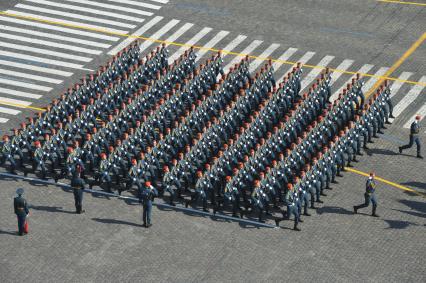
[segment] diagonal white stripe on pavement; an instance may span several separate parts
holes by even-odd
[[[85,0],[63,0],[65,1],[77,3],[85,5],[93,6],[110,9],[118,11],[123,11],[129,13],[147,16],[151,16],[154,14],[151,12],[149,12],[132,8],[124,7],[123,6],[123,5],[118,6],[116,5],[105,4],[97,2]]]
[[[158,39],[166,33],[181,21],[174,19],[170,21],[159,30],[150,36],[150,38],[154,39]],[[140,51],[141,53],[154,43],[154,42],[150,40],[143,42],[140,46]]]
[[[0,46],[2,47],[19,50],[48,55],[58,57],[69,59],[76,60],[76,61],[89,62],[93,60],[92,58],[73,55],[71,55],[67,53],[58,52],[40,48],[36,48],[23,45],[21,45],[5,42],[0,42]]]
[[[313,68],[302,81],[301,84],[301,92],[303,92],[317,77],[323,70],[322,68]],[[327,55],[317,64],[315,65],[322,67],[326,67],[334,58],[334,56],[331,56]]]
[[[105,19],[86,16],[78,14],[66,12],[59,11],[51,9],[47,9],[39,7],[23,4],[18,4],[14,7],[17,8],[24,9],[34,11],[50,14],[62,16],[70,18],[78,19],[93,22],[105,24],[115,26],[127,28],[132,29],[136,27],[135,25],[124,23],[119,22]]]
[[[212,30],[212,28],[206,27],[205,27],[187,42],[184,44],[189,45],[193,45],[200,40],[208,33]],[[189,48],[186,46],[181,46],[174,54],[169,57],[169,64],[170,64],[182,54],[185,53],[183,52]]]
[[[221,31],[215,35],[210,41],[206,43],[203,47],[208,48],[212,48],[220,41],[229,34],[229,31]],[[206,49],[201,49],[197,54],[196,62],[203,57],[204,54],[208,52],[208,50]]]
[[[133,33],[131,37],[128,37],[108,52],[109,55],[115,55],[124,48],[133,42],[136,38],[133,38],[141,35],[151,28],[163,19],[164,18],[160,16],[156,16],[148,22],[143,25],[143,26]]]
[[[251,62],[249,69],[250,72],[254,72],[264,60],[265,59],[258,59],[261,58],[268,58],[270,54],[271,54],[281,45],[279,44],[272,43],[263,53],[258,56],[260,58],[253,60],[255,61]]]
[[[243,54],[249,54],[260,45],[261,45],[263,41],[259,40],[255,40],[248,45],[244,50],[239,53]],[[241,61],[242,58],[244,58],[244,56],[235,56],[224,68],[225,73],[227,73],[232,66],[237,63]]]
[[[26,88],[33,89],[47,92],[52,90],[52,88],[50,87],[46,87],[33,84],[11,79],[4,78],[0,76],[0,83],[6,84],[7,85],[11,85]]]
[[[14,90],[1,87],[0,88],[0,93],[6,94],[9,95],[13,95],[15,96],[29,98],[34,99],[38,99],[42,97],[42,95],[39,95],[25,92],[19,91]]]
[[[397,117],[412,103],[414,102],[424,88],[424,86],[420,85],[414,85],[406,95],[400,100],[398,104],[394,106],[393,113],[394,116]],[[422,76],[419,82],[424,83],[426,83],[426,76]]]
[[[0,16],[0,21],[4,21],[25,25],[32,27],[36,27],[41,28],[58,31],[66,33],[74,34],[89,37],[101,39],[111,41],[117,41],[121,38],[106,35],[98,33],[94,33],[85,31],[62,27],[58,26],[31,21],[23,20],[15,18],[7,17]]]
[[[53,1],[37,0],[24,0],[26,1],[44,5],[48,6],[52,6],[69,10],[81,11],[82,12],[89,13],[97,15],[102,15],[114,18],[122,19],[124,20],[138,22],[142,22],[145,20],[141,18],[131,17],[128,16],[128,15],[109,12],[97,9],[93,9],[86,7],[82,6],[78,6],[60,3],[52,2]]]
[[[330,101],[333,101],[337,99],[339,95],[349,82],[350,84],[352,79],[353,78],[349,78],[337,91],[335,91],[332,96],[331,94]],[[357,73],[368,73],[374,66],[375,65],[365,64],[359,69]]]

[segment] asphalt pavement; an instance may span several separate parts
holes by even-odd
[[[309,281],[424,282],[426,278],[426,248],[425,161],[415,158],[415,148],[398,155],[397,147],[408,141],[408,126],[416,113],[425,111],[426,47],[423,41],[390,76],[398,79],[392,86],[397,118],[355,165],[355,169],[364,172],[376,171],[377,175],[415,193],[384,183],[379,183],[378,194],[380,219],[369,217],[371,207],[353,216],[352,206],[362,202],[365,177],[348,171],[325,199],[325,203],[301,224],[302,232],[291,231],[291,222],[282,222],[280,229],[265,228],[167,209],[154,208],[154,226],[149,229],[141,227],[141,209],[139,205],[114,198],[85,194],[84,205],[87,211],[84,215],[74,215],[72,194],[66,189],[2,177],[0,181],[0,282],[28,281],[35,282],[128,282],[137,280],[165,282],[208,282]],[[0,132],[5,133],[45,106],[69,87],[110,59],[115,47],[125,41],[128,36],[142,30],[141,36],[180,43],[188,43],[231,51],[282,60],[276,64],[276,78],[280,78],[292,65],[281,61],[295,62],[304,59],[308,65],[338,68],[332,88],[336,94],[353,75],[342,71],[356,72],[362,70],[367,74],[365,92],[370,89],[426,31],[426,7],[370,1],[323,0],[319,1],[276,0],[190,1],[186,0],[154,1],[124,1],[118,6],[140,11],[132,13],[105,6],[116,4],[121,1],[80,0],[47,1],[0,1],[0,10],[9,13],[0,15],[0,76]],[[16,218],[13,213],[12,200],[17,186],[26,188],[26,196],[33,208],[30,220],[30,234],[24,237],[16,237]],[[315,70],[308,66],[303,69],[306,86],[315,79]],[[82,26],[88,24],[123,30],[114,34]],[[170,44],[170,55],[178,54],[180,46]],[[46,17],[76,22],[66,26]],[[73,10],[60,5],[80,6],[87,11]],[[227,54],[224,64],[228,65],[236,56]],[[135,2],[152,4],[157,7],[136,5]],[[39,20],[29,19],[28,13],[36,15]],[[121,14],[129,15],[129,19],[118,18]],[[66,32],[50,26],[71,29]],[[156,47],[155,43],[147,47],[146,51]],[[426,141],[424,127],[421,138]],[[48,41],[29,42],[24,39]],[[212,54],[206,51],[203,58]],[[19,77],[18,71],[27,74]],[[63,16],[65,12],[74,14]]]

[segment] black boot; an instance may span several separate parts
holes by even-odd
[[[294,230],[297,231],[301,231],[300,227],[299,229],[298,227],[298,223],[295,223],[294,226]]]
[[[373,206],[372,212],[372,216],[374,217],[378,217],[380,216],[376,214],[376,210],[377,206]]]

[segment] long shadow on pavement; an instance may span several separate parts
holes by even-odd
[[[18,236],[18,233],[16,232],[6,231],[0,230],[0,235],[4,234],[5,235],[9,235]]]
[[[333,213],[336,214],[352,215],[354,214],[353,211],[348,210],[344,208],[332,206],[324,206],[326,207],[321,207],[316,209],[318,215],[319,214]]]
[[[371,156],[375,154],[388,155],[392,156],[394,155],[398,155],[400,154],[395,151],[394,151],[387,149],[379,149],[373,148],[375,149],[368,149],[366,152],[368,156]]]
[[[424,202],[409,200],[402,199],[404,200],[399,200],[400,203],[404,204],[410,208],[424,214],[426,214],[426,206]]]
[[[404,229],[410,226],[420,226],[416,223],[410,222],[411,221],[395,220],[385,220],[387,219],[383,220],[390,226],[384,229]]]
[[[410,186],[422,189],[426,189],[426,183],[411,181],[413,182],[407,182],[401,184],[403,185]]]
[[[38,210],[38,211],[55,212],[70,214],[75,214],[75,212],[62,210],[62,207],[50,206],[36,206],[32,205],[31,204],[30,209]]]
[[[140,224],[130,222],[121,220],[111,219],[91,218],[94,220],[94,221],[106,224],[119,224],[133,226],[138,227],[142,227],[142,225]]]

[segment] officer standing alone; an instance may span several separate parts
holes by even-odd
[[[140,202],[142,203],[143,207],[143,219],[144,227],[148,228],[152,225],[151,221],[152,205],[154,198],[158,196],[158,192],[156,188],[154,188],[151,184],[151,182],[147,181],[144,187],[140,193]]]
[[[78,214],[84,213],[86,211],[82,209],[83,194],[83,191],[85,184],[84,180],[80,177],[82,170],[81,166],[77,164],[71,178],[71,186],[73,190],[76,212]]]
[[[375,174],[376,173],[372,172],[366,182],[366,191],[364,195],[365,199],[365,203],[357,206],[354,206],[354,213],[357,214],[358,210],[362,208],[368,207],[371,201],[373,207],[372,208],[372,216],[374,217],[378,217],[380,216],[376,214],[377,204],[377,199],[375,194],[376,186],[375,178]]]
[[[423,159],[422,155],[421,154],[421,144],[419,135],[420,131],[420,127],[419,123],[421,119],[421,118],[420,114],[415,117],[415,121],[411,124],[410,129],[410,137],[409,144],[399,147],[399,153],[402,153],[403,149],[407,149],[412,147],[414,143],[416,143],[417,149],[417,158],[419,158]]]
[[[24,190],[22,188],[18,188],[16,192],[18,194],[17,195],[14,199],[14,210],[18,220],[18,232],[20,236],[22,236],[27,233],[28,233],[28,231],[24,231],[25,221],[26,223],[26,218],[29,213],[28,205],[26,200],[23,197]]]

